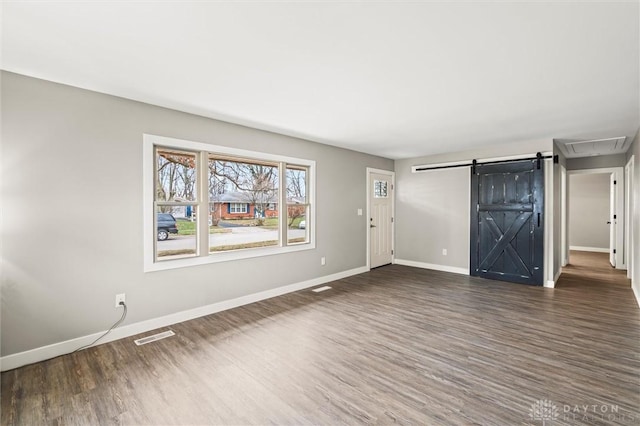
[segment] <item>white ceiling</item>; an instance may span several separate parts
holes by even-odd
[[[560,139],[579,140],[626,136],[631,140],[640,126],[639,61],[639,6],[637,1],[620,3],[532,2],[449,3],[385,2],[2,2],[2,69],[333,145],[393,158],[404,158],[520,141]]]

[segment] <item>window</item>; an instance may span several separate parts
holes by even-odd
[[[387,188],[388,184],[387,181],[374,180],[374,198],[387,198],[388,196]]]
[[[231,231],[226,233],[216,233],[211,236],[210,252],[219,252],[249,249],[280,245],[279,218],[277,214],[267,213],[268,205],[277,199],[279,187],[279,175],[280,163],[276,162],[231,157],[214,153],[208,153],[209,169],[209,188],[210,198],[214,200],[239,200],[243,202],[230,202],[229,207],[229,216],[224,215],[223,211],[217,219],[218,223],[227,227],[220,231]]]
[[[248,211],[248,205],[245,203],[231,203],[229,208],[229,212],[232,213],[247,213]]]
[[[315,248],[313,221],[315,162],[307,160],[155,136],[144,135],[144,223],[145,271],[150,271],[289,252]]]
[[[308,190],[307,183],[307,178],[308,168],[300,166],[288,165],[286,170],[287,210],[287,221],[290,231],[288,235],[288,243],[292,244],[301,243],[307,243],[309,240],[309,230],[311,229],[309,221],[309,205],[307,197]]]
[[[172,234],[179,234],[178,219],[187,220],[186,211],[197,208],[196,165],[196,154],[192,152],[156,147],[155,152],[156,167],[155,174],[155,200],[157,240],[157,249],[154,256],[156,261],[196,256],[197,250],[197,236],[194,232],[181,236],[178,244],[169,241]]]

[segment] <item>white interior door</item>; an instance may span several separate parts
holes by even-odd
[[[610,243],[609,247],[610,257],[610,262],[613,267],[617,266],[616,265],[616,232],[617,228],[616,211],[616,191],[615,180],[616,178],[614,173],[611,173],[610,178],[610,218],[609,222],[610,226]]]
[[[369,200],[370,204],[369,208],[370,216],[369,221],[370,243],[370,267],[373,268],[392,263],[393,251],[392,231],[393,223],[392,209],[393,197],[393,186],[392,175],[373,173],[369,173]]]

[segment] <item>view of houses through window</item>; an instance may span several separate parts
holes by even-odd
[[[156,160],[156,183],[155,187],[156,209],[156,224],[158,244],[157,256],[172,256],[191,257],[196,255],[197,251],[196,227],[194,221],[178,223],[177,218],[191,217],[198,207],[197,178],[197,155],[193,153],[164,149],[157,151]],[[176,236],[181,235],[179,243],[170,237]]]
[[[197,256],[262,247],[295,245],[309,242],[308,166],[218,155],[214,153],[192,152],[156,147],[155,152],[156,172],[155,195],[157,236],[155,260],[163,260]],[[209,253],[199,253],[203,246],[197,238],[208,239]],[[207,220],[208,235],[204,234],[201,220]],[[208,191],[199,194],[198,189],[208,186]],[[279,209],[280,205],[286,205],[286,210]]]

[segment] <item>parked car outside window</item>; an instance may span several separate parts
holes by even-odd
[[[176,219],[171,214],[165,213],[158,213],[157,218],[157,240],[162,241],[167,240],[170,234],[177,234],[178,230],[176,224]]]

